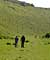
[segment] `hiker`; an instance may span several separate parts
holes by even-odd
[[[23,47],[24,48],[25,37],[24,34],[21,38],[21,49]]]
[[[18,42],[18,37],[16,35],[15,40],[15,48],[17,46]]]

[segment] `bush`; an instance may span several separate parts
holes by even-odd
[[[43,37],[42,35],[42,38],[50,38],[50,33],[46,33]]]
[[[47,43],[50,44],[50,42]]]
[[[50,38],[50,33],[48,33],[44,36],[47,38]]]
[[[27,41],[29,40],[25,41],[27,43],[30,41]]]
[[[1,36],[0,39],[2,39]]]

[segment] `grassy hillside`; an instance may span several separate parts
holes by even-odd
[[[9,2],[5,2],[7,1],[0,0],[0,35],[17,35],[17,33],[20,34],[27,34],[25,35],[30,34],[30,35],[35,34],[42,34],[48,32],[50,32],[50,9],[46,9],[36,8],[29,6],[24,7],[19,5],[20,4],[16,4]]]
[[[14,42],[15,42],[13,38],[13,41],[12,38],[10,39],[1,39],[0,40],[0,60],[50,60],[50,39],[42,38],[36,38],[38,34],[39,35],[44,34],[48,32],[50,32],[50,9],[35,8],[30,6],[26,6],[26,7],[21,6],[18,4],[5,1],[1,0],[0,1],[0,38],[2,37],[3,38],[4,37],[5,38],[5,36],[8,38],[13,36],[14,38],[15,34],[16,36],[17,34],[19,39],[17,47],[15,49]],[[27,41],[30,41],[26,43],[26,41],[24,46],[26,48],[21,48],[21,40],[20,42],[21,36],[19,36],[23,34],[25,34],[26,40]],[[9,45],[6,43],[11,43]],[[35,38],[34,36],[35,34]]]

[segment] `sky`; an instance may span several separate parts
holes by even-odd
[[[46,8],[50,8],[50,0],[18,0],[20,1],[24,1],[28,3],[32,3],[36,6],[34,7],[41,7]]]

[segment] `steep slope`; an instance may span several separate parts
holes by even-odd
[[[30,34],[31,35],[36,33],[37,34],[42,34],[43,33],[50,32],[50,9],[46,9],[36,8],[29,6],[24,7],[19,5],[20,4],[16,4],[9,2],[5,2],[2,0],[3,1],[0,0],[0,34],[9,35],[17,35],[17,33],[20,34]]]

